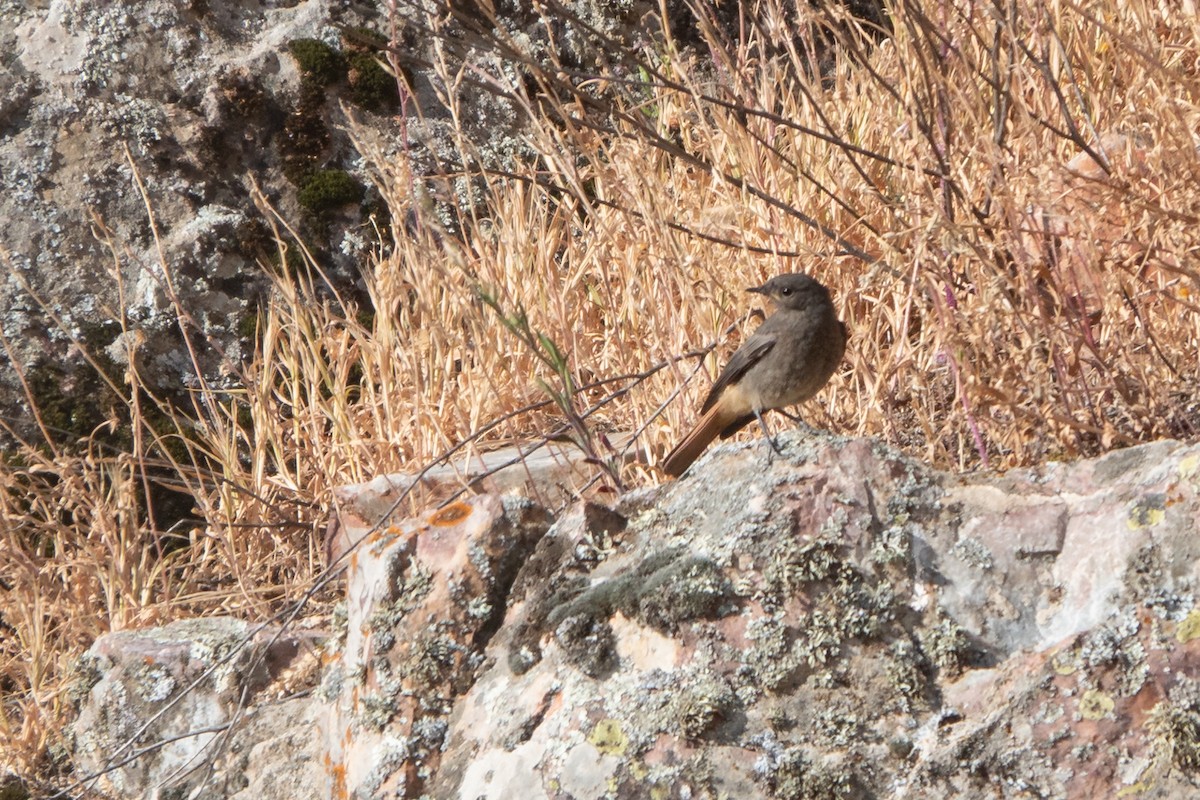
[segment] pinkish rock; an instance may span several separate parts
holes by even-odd
[[[428,469],[418,474],[396,474],[380,476],[366,482],[337,488],[334,492],[335,509],[326,531],[324,546],[327,563],[335,563],[381,520],[390,517],[403,520],[415,505],[448,498],[466,487],[479,492],[495,494],[517,494],[531,498],[546,508],[566,506],[587,483],[592,471],[580,450],[573,445],[552,442],[531,452],[528,447],[512,447],[485,453],[474,453],[454,459],[448,464]],[[628,436],[613,437],[617,447],[623,446]]]
[[[484,647],[503,617],[506,594],[520,566],[550,524],[544,512],[526,500],[485,495],[452,504],[424,516],[368,534],[346,526],[359,545],[349,556],[346,642],[324,685],[330,704],[322,725],[326,739],[326,793],[334,797],[418,797],[427,781],[438,772],[447,719],[456,699],[469,688],[483,661]]]

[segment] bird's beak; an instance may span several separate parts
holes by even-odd
[[[766,295],[765,286],[752,287],[745,290],[750,293],[754,293]]]

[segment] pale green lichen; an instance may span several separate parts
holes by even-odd
[[[345,676],[341,659],[336,659],[322,673],[317,690],[317,694],[321,701],[328,704],[332,704],[342,695],[345,685]]]
[[[412,561],[404,565],[404,570],[395,569],[404,574],[395,590],[395,597],[389,602],[380,604],[368,617],[365,624],[372,637],[373,655],[379,657],[391,650],[396,644],[395,631],[403,620],[416,608],[432,589],[432,574],[428,568],[416,561]]]
[[[709,671],[704,671],[683,683],[672,699],[670,706],[679,733],[688,741],[698,740],[727,720],[738,706],[737,699],[729,684],[719,676]]]
[[[843,528],[845,523],[835,520],[822,535],[798,547],[776,551],[763,571],[764,589],[755,596],[771,614],[749,622],[746,636],[754,643],[741,657],[743,668],[756,677],[767,691],[780,691],[790,683],[804,679],[812,671],[834,663],[850,641],[871,641],[883,633],[895,620],[898,601],[890,583],[859,568],[851,562],[844,543],[831,533]],[[786,618],[782,610],[789,596],[803,595],[811,609],[805,618]]]
[[[1149,666],[1146,660],[1145,648],[1138,636],[1141,624],[1135,613],[1131,610],[1088,633],[1078,652],[1078,660],[1082,668],[1090,672],[1103,668],[1115,668],[1118,693],[1123,696],[1133,696],[1142,687],[1149,676]]]
[[[771,797],[789,800],[843,800],[852,796],[854,785],[853,777],[840,769],[814,764],[803,749],[796,747],[789,747],[775,750],[757,761],[755,768],[758,777],[766,783]]]
[[[926,676],[920,667],[920,654],[917,647],[909,639],[898,639],[889,646],[889,655],[885,669],[885,675],[892,690],[891,701],[901,712],[910,713],[926,690],[927,684]]]
[[[831,538],[819,537],[798,548],[777,551],[772,554],[772,560],[763,571],[765,581],[772,590],[784,594],[791,594],[814,582],[832,579],[843,566],[840,552],[843,544]]]
[[[751,682],[770,692],[778,691],[800,677],[800,671],[808,662],[803,656],[793,652],[788,628],[783,621],[783,614],[759,617],[751,620],[746,627],[746,638],[753,644],[743,652],[742,662]]]
[[[407,797],[403,767],[417,758],[409,737],[385,736],[376,747],[374,765],[368,774],[364,776],[354,795],[355,798],[364,797],[382,797],[380,790],[387,781],[399,780],[399,785],[390,787],[394,797]]]
[[[401,676],[416,686],[431,686],[437,684],[446,677],[453,666],[455,653],[460,647],[451,636],[435,629],[417,637],[401,658],[397,660],[396,668]]]
[[[849,707],[849,702],[832,700],[827,704],[817,708],[811,718],[813,730],[817,733],[822,744],[827,747],[848,748],[860,742],[864,735],[863,719]]]
[[[381,665],[375,669],[373,677],[374,691],[365,691],[360,695],[353,720],[355,728],[369,730],[382,731],[392,719],[398,707],[398,699],[404,689],[400,676],[394,674],[387,665]]]
[[[992,552],[976,539],[968,536],[959,539],[954,545],[951,552],[966,564],[982,571],[990,571],[994,565],[994,560]]]
[[[935,621],[920,632],[920,640],[922,649],[931,663],[951,678],[958,676],[970,662],[972,655],[972,645],[966,631],[952,618],[939,608],[935,615]]]
[[[898,564],[908,564],[912,554],[912,532],[908,525],[902,524],[895,524],[884,528],[873,538],[870,554],[871,562],[881,565]]]
[[[1156,752],[1180,770],[1194,774],[1200,771],[1200,684],[1191,679],[1184,678],[1170,690],[1168,697],[1156,705],[1149,713],[1148,725],[1155,738]]]

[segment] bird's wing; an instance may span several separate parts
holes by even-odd
[[[760,361],[776,345],[776,337],[757,330],[734,354],[713,385],[701,409],[701,413],[707,412],[717,400],[728,386],[738,382],[750,368]]]

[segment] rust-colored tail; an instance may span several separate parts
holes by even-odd
[[[668,455],[662,465],[662,469],[671,476],[678,477],[700,456],[711,442],[731,425],[739,415],[731,414],[724,403],[717,402],[707,411],[687,435]]]

